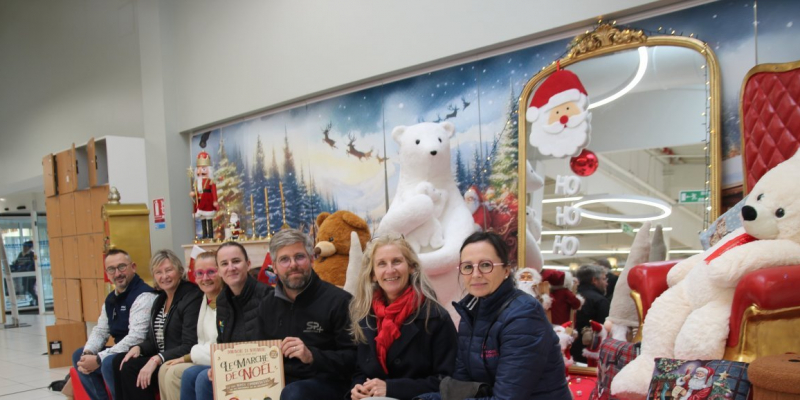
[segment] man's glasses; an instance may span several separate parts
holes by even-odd
[[[120,264],[115,267],[114,266],[108,267],[105,270],[108,275],[112,276],[116,274],[117,272],[122,273],[126,271],[129,266],[129,264],[122,263],[124,264]]]
[[[495,263],[489,260],[484,260],[478,262],[477,266],[470,262],[464,262],[460,263],[458,267],[459,271],[462,275],[472,275],[476,267],[483,274],[490,274],[495,266],[502,266],[506,264],[502,263]]]
[[[213,270],[209,269],[211,270],[197,270],[193,272],[194,275],[196,279],[200,279],[204,277],[205,276],[209,278],[210,279],[212,279],[216,277],[218,272],[217,270]]]
[[[291,264],[292,258],[296,264],[300,264],[305,263],[308,259],[308,255],[304,253],[299,253],[294,256],[295,257],[285,256],[280,257],[276,263],[282,267],[287,267]]]

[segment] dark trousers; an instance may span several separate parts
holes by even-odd
[[[317,378],[308,379],[296,381],[285,386],[280,395],[280,400],[305,400],[309,399],[322,400],[326,399],[337,400],[341,400],[348,392],[349,388],[348,383]]]
[[[149,387],[143,389],[136,386],[136,382],[140,371],[147,363],[151,357],[141,356],[137,358],[132,358],[123,364],[122,370],[120,370],[120,365],[125,356],[114,358],[113,365],[115,377],[115,400],[155,400],[157,394],[159,390],[158,381],[158,367],[153,373]]]
[[[109,397],[105,387],[108,387],[113,397],[114,391],[114,383],[113,362],[115,358],[123,358],[125,354],[113,354],[106,357],[101,364],[100,368],[88,374],[78,373],[80,381],[84,389],[91,400],[107,400]],[[77,371],[77,363],[82,356],[83,348],[79,348],[73,354],[73,365]]]

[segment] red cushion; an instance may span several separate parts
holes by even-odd
[[[634,267],[629,271],[627,279],[630,288],[640,294],[643,311],[643,318],[646,317],[647,312],[654,301],[658,297],[668,288],[667,281],[667,274],[672,267],[681,260],[671,260],[667,261],[646,263]]]
[[[72,383],[73,391],[73,396],[74,400],[91,400],[87,393],[83,387],[79,378],[79,372],[73,367],[69,371],[70,375],[70,379]]]
[[[738,284],[734,295],[730,325],[730,331],[727,343],[727,347],[733,347],[737,345],[743,316],[746,309],[753,304],[763,310],[776,310],[800,305],[800,266],[785,266],[758,270],[745,275]]]
[[[759,179],[771,168],[792,156],[800,145],[800,68],[783,72],[763,72],[752,75],[745,83],[741,97],[742,113],[742,134],[746,187],[751,190]]]

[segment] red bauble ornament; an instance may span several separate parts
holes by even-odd
[[[599,162],[596,154],[589,150],[583,149],[579,155],[570,159],[570,169],[576,174],[580,176],[589,176],[596,172],[599,165]]]

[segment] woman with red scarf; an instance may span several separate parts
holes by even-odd
[[[442,377],[451,375],[455,369],[456,347],[456,330],[450,316],[437,301],[434,290],[421,270],[418,257],[402,237],[382,236],[371,240],[365,252],[354,298],[350,306],[353,336],[358,345],[357,370],[353,380],[350,398],[356,400],[367,398],[411,399],[420,394],[437,391]]]

